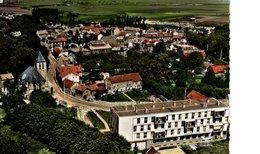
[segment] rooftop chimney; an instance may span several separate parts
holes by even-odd
[[[188,101],[191,106],[191,99],[188,100]]]
[[[165,108],[163,103],[162,106],[162,110],[166,109]]]
[[[153,108],[155,108],[155,104],[153,102],[152,107]]]
[[[201,105],[205,108],[207,108],[207,103],[204,103]]]
[[[125,111],[127,111],[127,105],[125,105]]]
[[[217,101],[217,106],[220,106],[220,101]]]
[[[182,105],[183,108],[186,108],[186,104],[184,102]]]
[[[172,106],[173,108],[176,107],[176,102],[173,102]]]
[[[145,113],[148,113],[148,110],[145,106]]]
[[[137,114],[138,111],[136,105],[134,109]]]

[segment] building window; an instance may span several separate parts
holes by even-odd
[[[156,121],[155,120],[155,117],[152,117],[152,122]]]
[[[207,111],[205,111],[204,116],[205,117],[207,117]]]
[[[137,126],[133,126],[133,131],[135,132],[137,130]]]
[[[143,131],[144,130],[144,126],[142,124],[140,130],[141,131]]]
[[[201,112],[198,112],[198,118],[202,117],[201,116]]]
[[[202,118],[200,122],[201,124],[202,126],[203,124],[203,120]]]
[[[180,134],[181,133],[181,129],[178,129],[178,132],[176,133]]]
[[[175,127],[178,127],[178,122],[175,122]]]
[[[147,117],[144,118],[144,123],[147,123]]]
[[[172,120],[175,120],[175,115],[172,115]]]
[[[140,121],[140,118],[137,118],[137,122],[139,125]]]
[[[164,128],[164,124],[161,124],[161,128]]]
[[[203,126],[203,131],[206,131],[206,126]]]
[[[154,129],[157,129],[158,127],[158,125],[154,125]]]
[[[140,137],[140,133],[137,133],[136,138],[139,139]]]
[[[210,123],[210,119],[208,117],[207,122],[208,125]]]
[[[146,138],[147,137],[147,133],[146,132],[143,134],[143,138]]]
[[[200,127],[197,127],[197,132],[201,131],[200,130]]]
[[[185,119],[188,119],[188,113],[185,114]]]
[[[149,123],[147,126],[148,131],[149,130],[151,129],[151,125]]]
[[[168,128],[171,128],[171,123],[168,123]]]
[[[195,113],[192,113],[192,119],[194,119],[194,117]]]
[[[183,118],[182,117],[181,113],[180,115],[179,113],[179,119]]]
[[[174,133],[174,130],[171,130],[171,135],[175,134]]]

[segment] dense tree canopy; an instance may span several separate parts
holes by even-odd
[[[37,140],[45,144],[50,150],[55,152],[64,154],[69,153],[96,153],[101,154],[116,153],[120,154],[127,153],[132,153],[128,150],[130,149],[130,145],[126,145],[126,141],[122,138],[121,142],[119,141],[114,141],[110,139],[111,137],[100,133],[97,129],[89,127],[82,122],[72,118],[69,118],[62,113],[50,108],[42,108],[38,106],[32,105],[24,105],[18,109],[16,113],[10,115],[10,124],[12,127],[12,129],[25,133]],[[122,144],[126,146],[118,146]]]
[[[56,108],[56,104],[55,100],[51,95],[49,92],[45,92],[38,90],[34,91],[33,91],[30,96],[30,103],[32,104],[36,104],[42,107],[45,107]]]
[[[23,16],[17,16],[12,20],[7,20],[1,21],[0,44],[0,73],[4,73],[9,72],[13,73],[13,74],[16,80],[19,75],[19,74],[23,72],[30,64],[32,67],[37,54],[38,51],[42,51],[43,56],[46,57],[48,53],[46,49],[40,45],[40,41],[36,34],[37,29],[39,29],[39,25],[35,24],[31,16],[25,15],[21,15]],[[17,37],[12,36],[11,33],[16,31],[20,31],[21,32],[21,36]]]

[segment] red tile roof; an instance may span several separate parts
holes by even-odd
[[[60,54],[62,52],[62,48],[60,47],[57,47],[53,48],[53,50],[56,54]]]
[[[228,65],[211,65],[210,68],[215,74],[222,73],[224,73],[225,69],[229,67]]]
[[[204,100],[210,98],[194,90],[192,90],[187,96],[188,99],[195,100]]]
[[[64,37],[60,37],[62,38],[56,38],[58,39],[51,41],[55,43],[62,42],[67,42],[67,39]]]
[[[93,84],[85,86],[88,88],[85,88],[91,90],[89,91],[94,91],[98,90],[98,88],[96,84]]]
[[[175,39],[181,39],[183,37],[179,35],[172,35],[172,38]]]
[[[59,36],[64,37],[66,34],[66,32],[61,32],[59,35]]]
[[[118,32],[120,33],[116,36],[124,36],[128,33],[124,32]]]
[[[159,154],[155,149],[154,147],[150,147],[146,153],[144,154]]]
[[[205,51],[201,51],[203,52],[200,52],[201,57],[204,58],[206,57],[206,55]]]
[[[75,90],[77,90],[81,92],[84,92],[87,88],[87,86],[81,85],[76,87],[75,86]]]
[[[68,75],[68,74],[72,74],[71,73],[75,75],[79,75],[80,72],[81,74],[81,65],[77,65],[79,66],[61,66],[57,68],[58,74],[58,75],[62,78]]]
[[[142,81],[142,79],[138,72],[136,73],[131,73],[120,75],[115,76],[107,78],[111,83],[117,83],[129,81],[137,82],[138,81]]]
[[[93,26],[88,26],[84,27],[84,30],[90,31],[90,30],[96,33],[96,34],[100,34],[101,32],[102,30],[103,32],[103,28],[101,28]]]
[[[65,79],[63,82],[63,83],[66,88],[70,88],[76,83],[68,79]]]

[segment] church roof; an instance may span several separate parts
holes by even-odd
[[[39,50],[38,55],[38,57],[36,61],[37,62],[46,62],[45,58],[43,56]]]
[[[31,66],[29,66],[24,72],[19,75],[19,79],[22,81],[23,81],[36,84],[38,83],[42,83],[46,81],[45,80],[37,70],[37,69]]]

